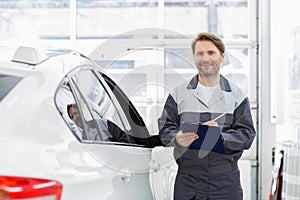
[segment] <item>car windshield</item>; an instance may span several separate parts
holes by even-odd
[[[0,101],[2,101],[2,100],[15,86],[22,78],[20,77],[8,75],[0,74]]]

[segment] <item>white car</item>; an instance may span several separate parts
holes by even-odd
[[[161,178],[171,179],[166,172],[159,171],[162,165],[152,158],[152,151],[154,146],[162,146],[158,136],[150,136],[141,117],[128,98],[121,90],[97,64],[81,54],[65,50],[61,51],[53,50],[42,53],[33,48],[25,47],[19,47],[16,52],[11,62],[0,62],[0,158],[0,199],[77,200],[113,199],[118,200],[139,200],[156,199],[155,194],[166,194],[166,190],[160,187],[158,192],[153,191],[156,186],[150,184],[163,183],[168,184],[169,180],[157,180]],[[151,172],[155,172],[161,176],[151,176]]]

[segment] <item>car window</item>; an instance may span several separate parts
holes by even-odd
[[[145,145],[143,146],[150,147],[161,146],[163,145],[159,137],[159,135],[150,135],[148,130],[142,118],[130,100],[117,84],[109,77],[103,73],[99,72],[99,73],[103,78],[105,82],[108,86],[109,87],[111,92],[115,98],[116,98],[119,103],[120,107],[119,109],[122,110],[127,120],[130,125],[131,129],[130,133],[136,144]]]
[[[69,112],[71,106],[76,104],[75,99],[71,90],[68,79],[66,78],[67,79],[63,80],[60,86],[57,91],[55,98],[55,101],[57,108],[61,115],[64,120],[69,127],[77,138],[80,140],[83,140],[84,138],[82,134],[83,134],[83,130],[80,127],[80,126],[75,123],[75,121]]]
[[[0,74],[0,101],[2,101],[2,100],[14,87],[22,78],[20,77],[8,75],[4,75]]]
[[[100,141],[113,142],[130,143],[130,139],[128,135],[128,128],[126,129],[123,122],[124,119],[121,119],[115,106],[115,104],[105,89],[101,82],[93,72],[93,70],[81,68],[81,69],[65,80],[65,81],[58,90],[56,100],[58,107],[61,111],[63,117],[71,129],[80,140],[87,141]],[[66,110],[66,114],[62,113]],[[62,108],[66,106],[66,109]]]
[[[78,73],[72,78],[75,82],[83,98],[86,99],[87,103],[90,107],[92,112],[95,119],[103,119],[108,120],[116,124],[120,128],[124,131],[125,131],[125,127],[123,126],[122,121],[114,104],[112,100],[101,83],[95,75],[91,70],[83,70]]]

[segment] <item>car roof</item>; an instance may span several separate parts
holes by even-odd
[[[2,74],[14,76],[23,77],[29,72],[34,69],[33,68],[33,67],[29,65],[19,64],[11,62],[8,62],[0,61],[0,73]]]
[[[13,51],[15,51],[14,55],[10,58],[6,58],[5,61],[2,58],[0,61],[0,72],[8,75],[12,75],[24,77],[27,73],[43,65],[48,60],[60,56],[64,56],[63,60],[65,61],[64,66],[64,73],[69,71],[76,66],[76,61],[78,65],[79,63],[86,64],[94,66],[98,64],[92,61],[87,57],[78,52],[69,49],[61,48],[42,48],[28,47],[20,46]],[[0,53],[3,52],[3,47],[1,47]],[[6,47],[11,51],[12,47]],[[105,72],[99,68],[102,73]],[[71,57],[73,58],[66,58]]]
[[[76,67],[84,65],[95,67],[100,71],[104,73],[103,69],[96,63],[91,60],[85,56],[77,52],[71,50],[58,48],[52,48],[42,49],[42,54],[38,52],[41,49],[36,49],[29,47],[19,47],[11,60],[4,61],[0,61],[0,75],[16,77],[21,77],[22,79],[15,86],[22,87],[23,82],[28,82],[28,79],[36,79],[40,84],[30,83],[36,85],[35,87],[43,87],[45,88],[44,92],[48,92],[48,96],[53,96],[58,86],[65,76]],[[0,101],[4,104],[5,98]],[[15,89],[13,87],[10,93]],[[22,49],[18,53],[18,49]]]

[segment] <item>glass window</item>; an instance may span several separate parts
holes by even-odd
[[[207,31],[228,39],[231,38],[248,38],[249,18],[248,0],[223,0],[218,1],[212,0],[193,0],[189,1],[181,0],[165,0],[164,7],[164,21],[166,29],[176,31],[189,37],[194,37],[195,34],[199,32]],[[179,17],[180,15],[180,20],[173,20]]]
[[[124,142],[129,143],[127,136],[128,131],[124,127],[123,123],[118,113],[119,112],[115,107],[110,97],[99,80],[91,70],[80,70],[72,77],[70,82],[67,80],[62,84],[57,93],[56,98],[57,106],[62,116],[75,134],[80,140],[95,141]]]
[[[117,83],[119,83],[120,86],[125,93],[129,95],[134,95],[134,97],[146,97],[147,89],[146,87],[139,88],[139,90],[137,90],[137,86],[144,86],[147,79],[146,74],[138,73],[134,73],[130,74],[130,73],[123,74],[119,74],[115,73],[116,74],[111,74],[111,75]]]
[[[142,117],[136,108],[128,97],[114,81],[104,74],[101,74],[101,75],[113,93],[114,97],[116,98],[119,103],[120,107],[118,110],[123,110],[123,112],[126,117],[127,121],[130,125],[130,133],[132,137],[133,135],[133,139],[136,144],[144,145],[148,147],[153,147],[158,145],[162,145],[160,143],[160,139],[157,137],[151,137]]]
[[[6,75],[1,75],[0,73],[0,101],[2,101],[2,100],[15,86],[15,85],[23,78],[14,76]]]
[[[135,63],[133,62],[135,61],[129,60],[116,60],[110,61],[112,60],[106,60],[108,61],[100,60],[102,61],[97,61],[97,65],[98,64],[103,68],[108,69],[106,68],[113,69],[130,69],[134,68]]]
[[[77,38],[83,39],[90,38],[94,38],[103,39],[110,38],[117,34],[126,32],[142,28],[157,28],[159,23],[158,20],[158,5],[157,0],[138,1],[124,0],[109,0],[105,1],[99,0],[88,1],[82,0],[77,0]],[[131,38],[131,35],[122,35],[122,39]]]
[[[231,81],[239,86],[243,91],[244,92],[250,96],[249,92],[250,92],[249,86],[250,78],[249,73],[250,75],[249,62],[250,60],[248,54],[248,49],[227,49],[225,53],[225,59],[223,63],[222,64],[220,72],[223,75]]]
[[[109,95],[106,91],[103,86],[94,73],[90,70],[80,70],[72,79],[76,85],[78,90],[79,102],[82,108],[84,119],[87,123],[87,126],[89,130],[87,137],[93,140],[93,138],[99,136],[101,141],[106,140],[117,142],[128,142],[126,130],[120,117],[119,112],[116,108],[112,100]],[[88,105],[88,107],[82,106],[84,105]],[[95,133],[91,133],[92,129]]]
[[[165,67],[168,68],[176,68],[180,69],[185,68],[190,68],[194,69],[195,68],[194,66],[192,49],[190,47],[189,49],[185,48],[180,48],[176,49],[165,49],[165,55],[164,53],[165,59]]]
[[[192,38],[194,34],[202,31],[206,31],[208,28],[208,10],[206,4],[206,0],[199,1],[199,0],[186,1],[184,0],[166,0],[164,4],[164,18],[165,28],[185,35]],[[177,18],[179,20],[173,20]],[[179,17],[180,15],[180,21]]]
[[[68,79],[66,78],[60,86],[56,94],[55,99],[56,106],[66,123],[72,131],[77,138],[77,139],[81,141],[86,139],[86,137],[83,132],[84,131],[82,115],[80,114],[81,110],[78,109],[78,106],[75,100],[75,98],[70,86]]]
[[[20,39],[21,42],[40,39],[68,39],[70,32],[70,11],[69,0],[57,0],[45,1],[33,0],[31,1],[1,1],[0,6],[1,13],[0,16],[0,21],[1,25],[0,34],[1,38],[5,37],[7,40],[14,39]]]
[[[250,23],[249,15],[248,0],[225,0],[223,1],[210,1],[215,3],[211,3],[210,7],[215,7],[216,11],[216,19],[211,23],[211,27],[209,30],[216,33],[224,38],[229,39],[247,39],[249,32],[249,21]]]

